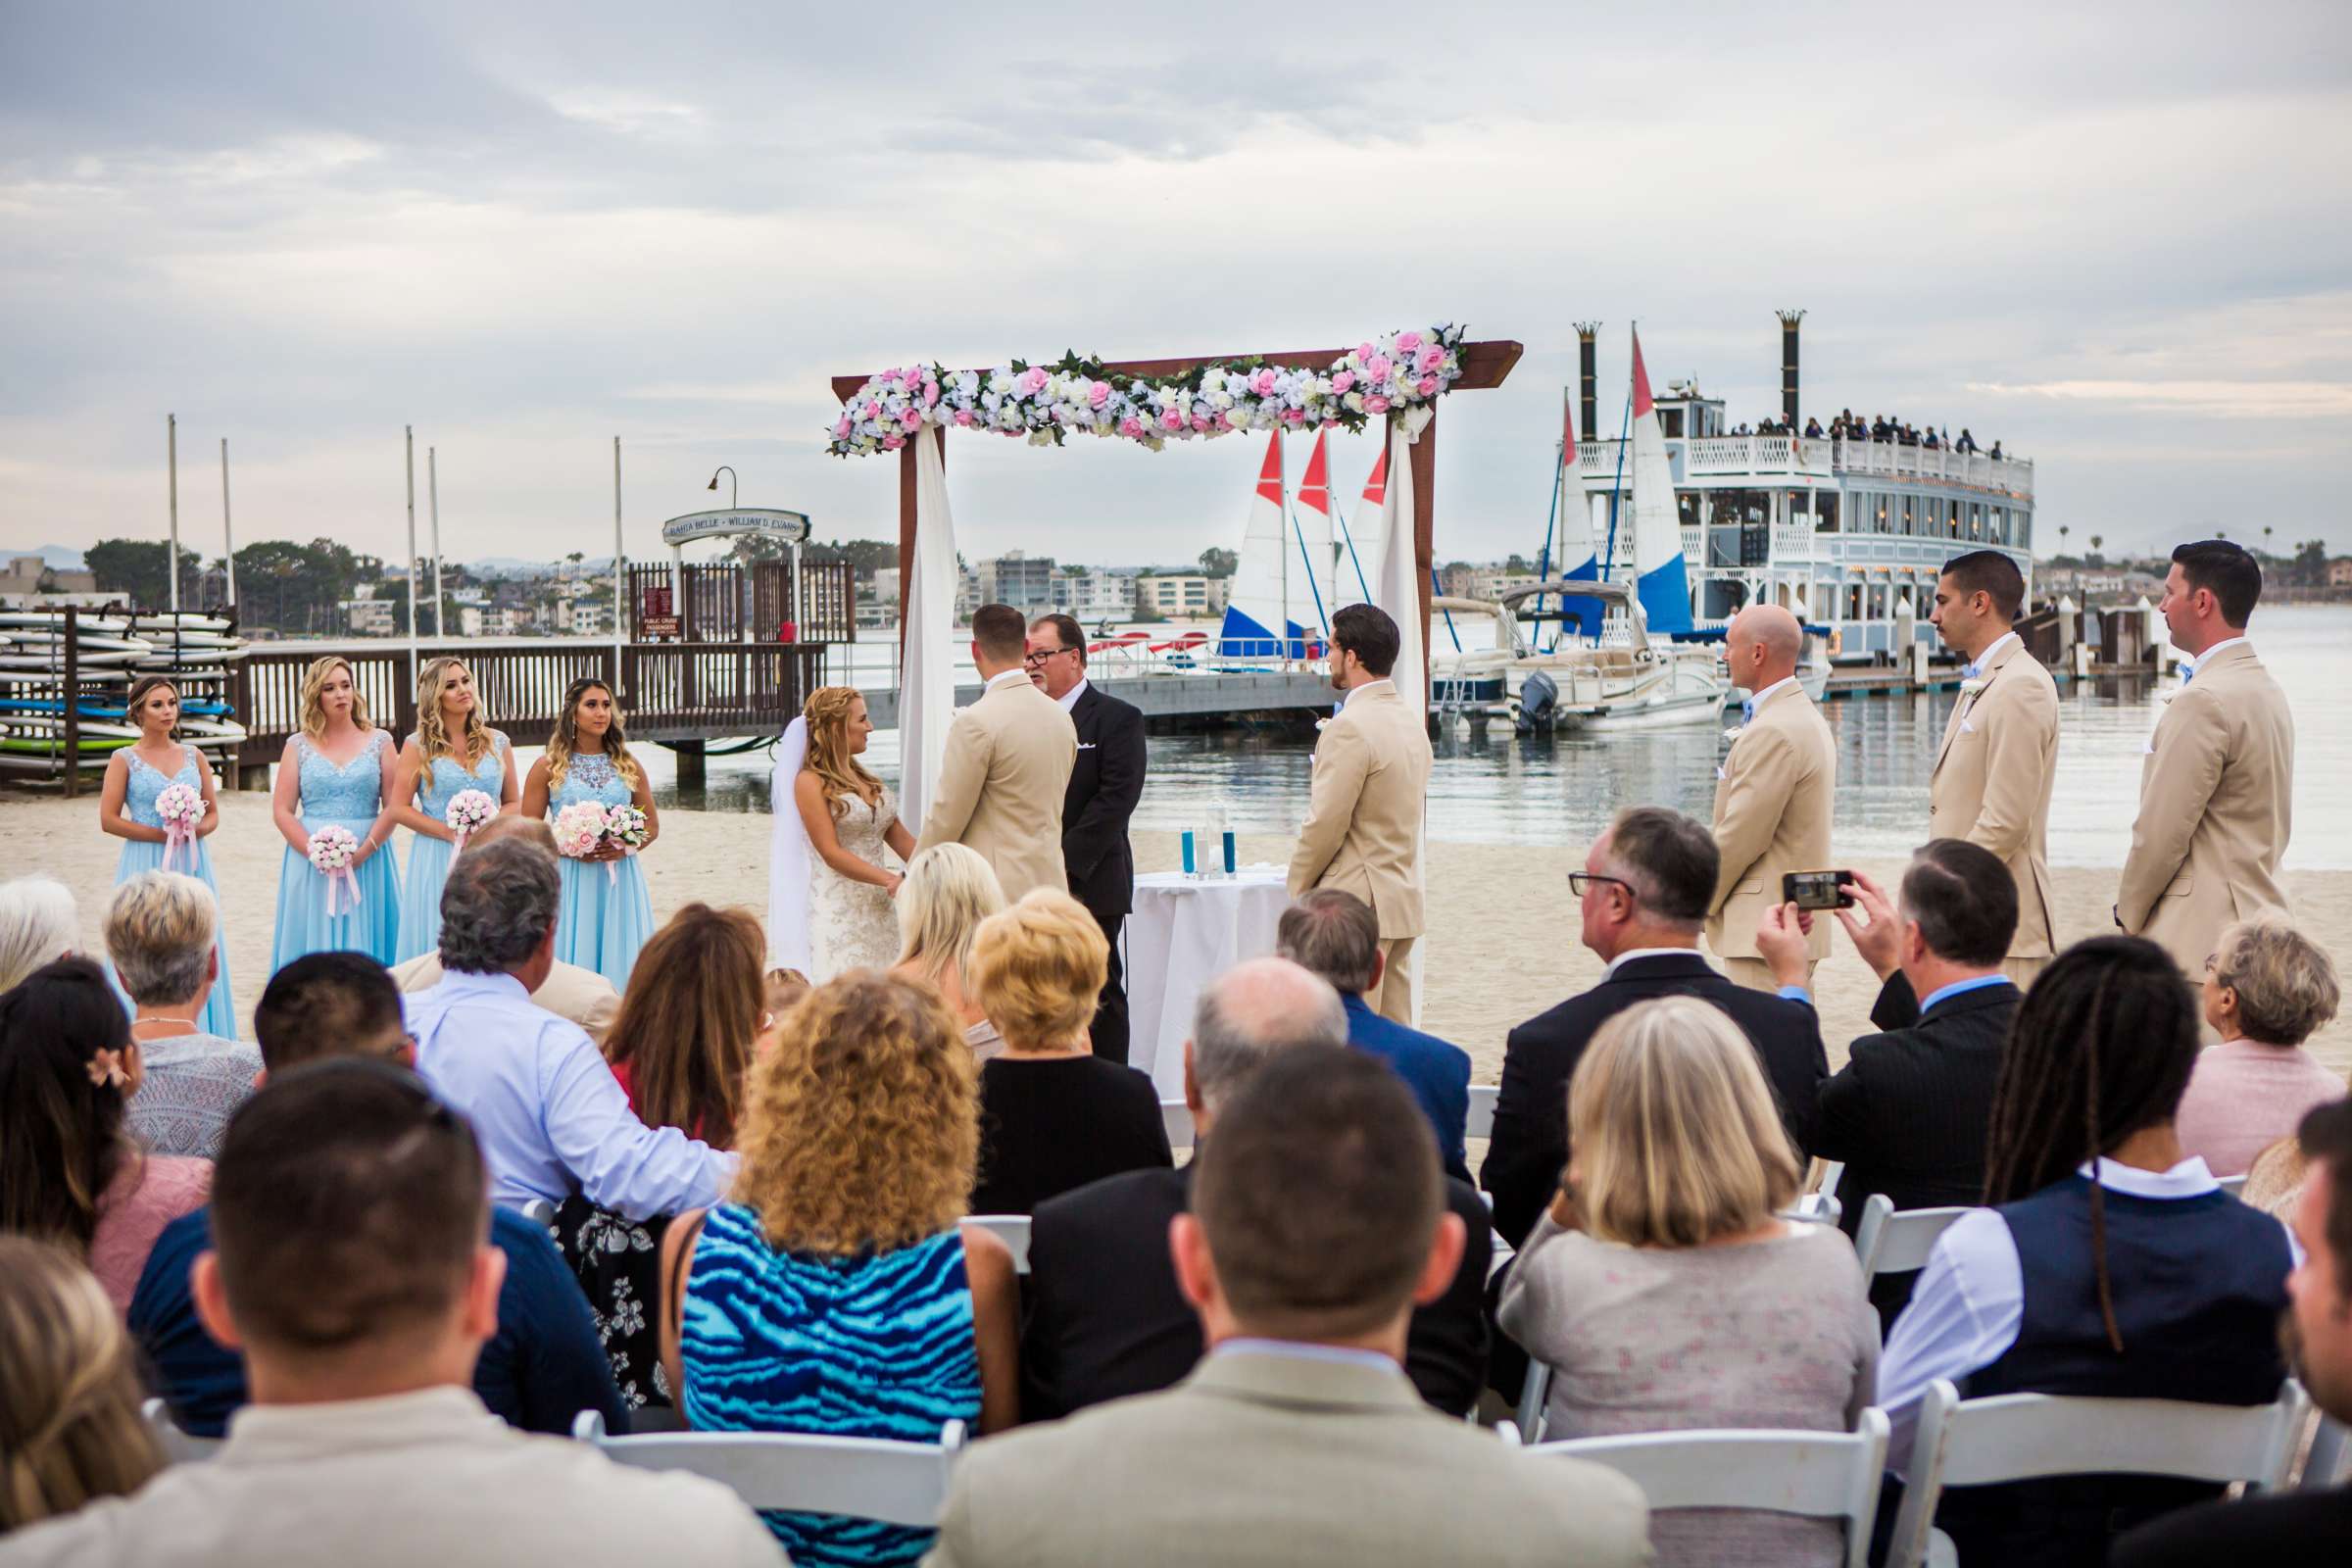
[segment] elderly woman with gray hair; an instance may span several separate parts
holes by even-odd
[[[12,989],[34,971],[73,952],[78,929],[78,913],[71,891],[55,878],[35,874],[0,883],[0,994]]]
[[[2274,918],[2236,923],[2225,929],[2205,967],[2202,997],[2204,1018],[2221,1040],[2200,1053],[2175,1121],[2184,1154],[2201,1156],[2215,1178],[2244,1175],[2268,1146],[2294,1133],[2303,1115],[2313,1106],[2344,1097],[2347,1082],[2303,1048],[2303,1042],[2336,1015],[2341,996],[2334,964],[2326,950],[2283,921]]]
[[[106,915],[105,938],[117,976],[133,1004],[132,1038],[140,1048],[146,1074],[129,1103],[131,1130],[157,1154],[217,1158],[229,1116],[249,1098],[263,1065],[258,1050],[202,1029],[199,1019],[218,974],[218,904],[209,886],[186,874],[157,870],[132,875],[116,889]]]

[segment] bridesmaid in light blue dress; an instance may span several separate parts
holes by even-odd
[[[610,687],[594,677],[574,681],[566,693],[563,713],[541,759],[532,765],[522,790],[521,814],[551,819],[571,803],[593,800],[608,808],[632,803],[647,815],[647,846],[659,832],[659,819],[644,772],[627,753],[621,718]],[[555,957],[596,971],[623,991],[637,953],[655,928],[639,858],[609,846],[584,858],[561,858],[562,899]]]
[[[370,721],[347,662],[334,655],[315,661],[305,675],[301,707],[303,729],[287,741],[273,792],[273,817],[287,845],[282,861],[271,972],[308,954],[331,951],[360,951],[388,965],[394,960],[401,917],[396,858],[383,851],[394,826],[390,803],[398,755],[389,735]],[[360,856],[350,868],[351,884],[331,882],[307,859],[311,836],[331,825],[345,827],[360,843]]]
[[[200,793],[205,807],[192,843],[173,852],[171,868],[195,877],[219,893],[205,839],[220,825],[216,785],[211,769],[197,750],[172,738],[179,716],[179,694],[167,678],[151,675],[134,682],[126,701],[129,713],[142,732],[140,740],[110,758],[101,794],[101,829],[126,841],[118,861],[117,886],[132,876],[164,867],[168,837],[157,809],[158,797],[172,783],[188,784]],[[222,917],[216,940],[217,975],[193,1030],[234,1040],[238,1034]],[[109,980],[122,994],[109,964]],[[135,1011],[124,994],[125,1010]]]
[[[445,655],[427,662],[420,672],[416,696],[418,730],[402,749],[392,792],[395,820],[413,830],[401,903],[397,958],[401,963],[437,951],[440,917],[439,901],[457,846],[445,814],[457,794],[477,789],[497,802],[502,812],[514,812],[519,800],[519,786],[511,745],[504,733],[488,728],[479,708],[470,671],[463,660]]]

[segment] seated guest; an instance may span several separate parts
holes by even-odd
[[[155,1154],[215,1157],[229,1114],[249,1097],[263,1062],[254,1049],[202,1030],[197,1024],[218,970],[218,906],[212,890],[194,877],[159,870],[137,875],[118,886],[108,909],[104,936],[118,978],[133,1002],[132,1038],[138,1042],[144,1074],[130,1107],[131,1129]]]
[[[506,1257],[496,1327],[473,1366],[472,1384],[487,1408],[515,1427],[567,1436],[580,1410],[600,1409],[613,1431],[627,1431],[626,1414],[586,1304],[544,1230],[509,1209],[492,1209],[490,1241]],[[244,1359],[207,1332],[191,1288],[192,1265],[213,1248],[211,1209],[199,1208],[165,1227],[149,1255],[128,1309],[129,1327],[179,1427],[201,1437],[218,1437],[248,1396]],[[364,953],[326,952],[300,956],[273,974],[254,1012],[266,1078],[316,1060],[357,1056],[410,1067],[414,1054],[403,1024],[400,995],[385,968]]]
[[[1104,1179],[1040,1203],[1033,1216],[1022,1352],[1023,1412],[1030,1419],[1048,1419],[1114,1398],[1170,1388],[1192,1372],[1202,1352],[1200,1325],[1180,1290],[1166,1242],[1170,1220],[1188,1210],[1198,1157],[1180,1169],[1143,1169]],[[1347,1018],[1331,986],[1286,959],[1267,957],[1237,964],[1201,990],[1185,1054],[1185,1096],[1195,1123],[1196,1150],[1204,1146],[1223,1107],[1268,1059],[1297,1048],[1347,1044]],[[1475,1403],[1485,1373],[1489,1340],[1483,1302],[1492,1233],[1486,1208],[1466,1181],[1447,1179],[1444,1196],[1467,1236],[1462,1261],[1448,1290],[1411,1313],[1403,1360],[1407,1376],[1430,1406],[1458,1417]]]
[[[764,999],[767,1017],[762,1030],[771,1029],[787,1010],[809,994],[813,988],[807,976],[797,969],[786,967],[778,967],[767,970],[764,981]]]
[[[767,1012],[763,932],[757,918],[743,909],[722,910],[695,902],[679,909],[639,951],[648,972],[636,974],[606,1043],[607,1057],[634,1111],[651,1127],[673,1127],[715,1147],[731,1148],[743,1102],[745,1075]]]
[[[723,1189],[732,1172],[733,1158],[672,1128],[650,1129],[636,1114],[599,1051],[579,1027],[530,1003],[552,969],[561,891],[555,855],[525,838],[511,836],[456,857],[443,891],[439,955],[446,972],[440,984],[408,999],[419,1073],[451,1107],[473,1117],[491,1169],[493,1201],[514,1207],[536,1197],[559,1202],[577,1190],[593,1203],[636,1219],[708,1203]]]
[[[1042,887],[982,923],[974,937],[967,970],[976,999],[1003,1036],[1004,1051],[982,1063],[980,1083],[980,1151],[971,1214],[1027,1214],[1043,1200],[1120,1172],[1173,1165],[1154,1083],[1143,1071],[1093,1056],[1088,1034],[1106,976],[1107,944],[1091,912],[1065,892]]]
[[[635,1568],[654,1561],[777,1564],[773,1544],[728,1488],[700,1478],[622,1468],[584,1444],[516,1432],[491,1415],[466,1384],[497,1321],[505,1255],[485,1242],[490,1216],[483,1157],[469,1129],[411,1074],[381,1061],[345,1058],[309,1064],[277,1076],[233,1116],[219,1163],[213,1214],[217,1248],[196,1260],[193,1293],[208,1329],[246,1357],[255,1402],[237,1412],[213,1461],[170,1467],[130,1499],[107,1499],[10,1539],[11,1562],[239,1565],[301,1562],[499,1568],[521,1562]]]
[[[1516,1247],[1551,1201],[1569,1153],[1564,1113],[1568,1082],[1591,1037],[1609,1016],[1640,1002],[1670,995],[1693,995],[1727,1012],[1758,1053],[1786,1127],[1801,1155],[1809,1152],[1819,1085],[1829,1074],[1818,1017],[1803,992],[1779,997],[1735,984],[1710,966],[1697,949],[1718,875],[1718,853],[1706,825],[1670,808],[1647,807],[1623,811],[1588,854],[1584,870],[1570,877],[1571,889],[1581,897],[1582,943],[1607,962],[1600,983],[1510,1031],[1490,1147],[1480,1177],[1493,1199],[1495,1229]]]
[[[1951,1378],[1967,1398],[2029,1391],[2251,1405],[2275,1399],[2285,1373],[2276,1333],[2293,1258],[2281,1223],[2222,1194],[2202,1159],[2182,1154],[2174,1119],[2200,1045],[2196,1003],[2169,955],[2144,939],[2107,936],[2076,944],[2044,969],[2020,1005],[2001,1066],[1987,1147],[1987,1206],[1959,1218],[1938,1240],[1882,1356],[1881,1400],[1894,1426],[1890,1467],[1906,1465],[1920,1399],[1934,1379]],[[2096,1475],[1947,1491],[1935,1519],[1966,1561],[2013,1565],[2099,1562],[2114,1533],[2169,1508],[2218,1494],[2211,1486],[2141,1477]]]
[[[546,978],[528,997],[535,1005],[574,1023],[601,1046],[619,1008],[619,994],[611,981],[599,972],[555,959]],[[509,838],[534,843],[552,855],[557,851],[552,829],[545,819],[507,813],[497,815],[469,836],[465,851],[472,851]],[[444,976],[440,955],[428,952],[397,966],[390,972],[403,993],[422,992],[438,985]]]
[[[1812,1153],[1844,1163],[1841,1225],[1854,1235],[1867,1198],[1883,1193],[1899,1209],[1977,1204],[1984,1194],[1985,1142],[2002,1047],[2022,995],[2002,969],[2019,909],[2015,882],[1999,857],[1966,841],[1938,838],[1918,851],[1899,884],[1899,903],[1891,907],[1876,882],[1857,872],[1853,895],[1868,924],[1838,910],[1857,952],[1884,982],[1871,1018],[1884,1031],[1855,1039],[1847,1065],[1821,1087]],[[1756,942],[1779,982],[1802,985],[1811,965],[1808,950],[1793,926],[1768,919]],[[1872,1299],[1888,1324],[1907,1298],[1914,1275],[1888,1274],[1871,1282]]]
[[[1832,1228],[1777,1217],[1795,1197],[1802,1173],[1748,1042],[1727,1015],[1698,999],[1675,997],[1641,1004],[1608,1019],[1580,1059],[1568,1093],[1571,1161],[1555,1198],[1511,1267],[1498,1305],[1498,1325],[1553,1373],[1546,1405],[1548,1440],[1691,1429],[1757,1428],[1848,1432],[1874,1396],[1880,1333],[1851,1246]],[[1743,1510],[1705,1509],[1653,1514],[1650,1536],[1662,1561],[1835,1565],[1844,1559],[1838,1523]]]
[[[78,914],[72,893],[64,884],[47,875],[30,875],[0,883],[0,992],[7,992],[35,970],[72,953],[78,938]]]
[[[1174,1218],[1167,1239],[1184,1296],[1198,1313],[1209,1353],[1181,1385],[977,1446],[954,1470],[934,1568],[1235,1563],[1332,1564],[1648,1563],[1644,1505],[1634,1484],[1596,1466],[1507,1449],[1491,1434],[1424,1407],[1400,1368],[1411,1307],[1446,1294],[1461,1265],[1466,1238],[1443,1199],[1444,1178],[1417,1105],[1387,1066],[1353,1051],[1307,1046],[1278,1054],[1235,1095],[1197,1156],[1193,1211]]]
[[[204,1203],[214,1167],[202,1158],[147,1154],[129,1130],[128,1103],[140,1088],[141,1058],[122,1004],[97,963],[71,956],[48,964],[0,997],[0,1232],[56,1243],[86,1262],[119,1313],[125,1307],[148,1254],[165,1224]]]
[[[2297,1142],[2317,1178],[2306,1183],[2291,1224],[2305,1255],[2288,1282],[2296,1374],[2324,1414],[2352,1426],[2352,1102],[2340,1099],[2305,1114]],[[2182,1510],[2133,1532],[2117,1543],[2109,1559],[2116,1568],[2193,1568],[2225,1563],[2238,1568],[2352,1561],[2352,1485],[2342,1485]]]
[[[979,1059],[984,1060],[1003,1053],[1002,1036],[981,1009],[969,981],[968,967],[972,943],[981,923],[1007,906],[1000,882],[987,859],[965,845],[950,843],[919,852],[909,862],[894,901],[902,939],[901,955],[891,973],[929,984],[943,996]]]
[[[2203,1157],[2216,1177],[2244,1175],[2262,1151],[2290,1132],[2310,1108],[2344,1097],[2346,1080],[2303,1049],[2303,1042],[2337,1014],[2339,990],[2334,964],[2326,951],[2284,922],[2274,919],[2234,923],[2224,931],[2208,963],[2203,986],[2203,1016],[2221,1041],[2200,1053],[2177,1119],[2183,1152]]]
[[[1348,1045],[1385,1059],[1404,1079],[1435,1130],[1446,1175],[1468,1181],[1465,1139],[1471,1060],[1465,1052],[1438,1038],[1381,1016],[1363,998],[1379,994],[1385,960],[1380,947],[1377,915],[1363,901],[1341,889],[1310,890],[1285,910],[1278,923],[1276,952],[1329,982],[1340,995],[1348,1019]]]
[[[18,1236],[0,1237],[0,1537],[46,1519],[71,1513],[97,1497],[130,1495],[163,1467],[164,1459],[141,1413],[143,1396],[133,1351],[117,1311],[85,1265],[61,1247]]]
[[[662,1357],[687,1424],[696,1431],[783,1432],[930,1442],[952,1418],[980,1434],[1004,1430],[1017,1420],[1018,1290],[1010,1255],[997,1237],[959,1227],[976,1156],[975,1068],[945,1006],[927,986],[855,969],[821,986],[789,1015],[778,1049],[755,1061],[740,1143],[744,1162],[725,1204],[677,1217],[663,1240]],[[769,1512],[765,1520],[796,1565],[912,1563],[930,1544],[934,1532],[824,1514]]]

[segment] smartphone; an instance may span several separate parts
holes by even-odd
[[[1793,904],[1802,910],[1823,910],[1854,906],[1855,899],[1849,890],[1854,878],[1853,871],[1840,869],[1788,872],[1783,876],[1783,903]]]

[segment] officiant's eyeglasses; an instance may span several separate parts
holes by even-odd
[[[1024,657],[1024,664],[1031,668],[1041,667],[1051,657],[1075,651],[1067,647],[1028,652]]]
[[[1568,880],[1573,893],[1581,897],[1591,890],[1594,884],[1609,884],[1626,888],[1630,896],[1634,891],[1633,884],[1623,879],[1592,873],[1577,871],[1569,874]]]

